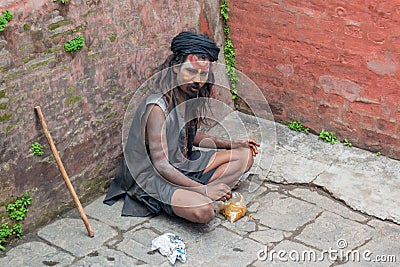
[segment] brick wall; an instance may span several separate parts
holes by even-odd
[[[340,139],[348,138],[354,145],[400,159],[399,133],[400,109],[400,1],[363,1],[359,0],[351,1],[292,1],[243,0],[245,1],[231,1],[229,23],[236,52],[237,67],[256,82],[268,100],[275,117],[279,121],[299,120],[318,134],[323,129],[334,132]]]
[[[122,122],[125,109],[136,89],[165,58],[170,53],[169,46],[171,39],[182,30],[192,30],[209,33],[221,45],[221,36],[218,1],[197,0],[162,1],[128,0],[72,0],[66,5],[48,0],[1,0],[0,11],[8,9],[14,13],[14,18],[0,35],[0,215],[5,213],[5,204],[29,191],[33,201],[24,225],[24,229],[32,229],[49,221],[62,211],[74,205],[57,167],[34,111],[35,105],[40,105],[67,172],[82,202],[104,193],[118,165],[122,152],[120,148]],[[86,46],[74,54],[64,52],[63,44],[78,34],[84,35]],[[45,153],[42,157],[33,156],[29,151],[31,144],[36,141],[43,145]]]

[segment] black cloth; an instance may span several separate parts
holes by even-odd
[[[213,41],[202,35],[184,31],[179,34],[172,40],[171,45],[171,51],[175,54],[181,54],[185,55],[192,54],[206,54],[211,62],[218,60],[218,55],[220,50]]]

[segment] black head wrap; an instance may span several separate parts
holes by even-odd
[[[186,55],[191,54],[206,54],[211,62],[218,60],[218,55],[220,50],[213,41],[202,35],[189,32],[182,32],[172,39],[171,46],[171,51],[175,54],[182,54]]]

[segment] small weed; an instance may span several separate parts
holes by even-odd
[[[0,32],[4,31],[8,24],[13,18],[13,13],[8,10],[3,10],[2,13],[2,15],[0,15]]]
[[[377,157],[378,155],[378,157],[382,155],[381,152],[378,151],[376,154]]]
[[[32,199],[30,198],[28,193],[25,193],[22,197],[18,199],[13,203],[8,204],[6,209],[9,213],[9,217],[10,221],[16,222],[10,227],[9,222],[3,222],[0,229],[0,250],[4,251],[6,249],[3,245],[6,241],[9,236],[15,235],[19,238],[22,237],[22,231],[23,233],[22,227],[20,222],[24,219],[28,211],[28,207],[31,203]]]
[[[60,0],[61,3],[64,4],[68,3],[70,1],[68,0]],[[57,2],[59,0],[53,0],[53,2]]]
[[[226,21],[229,19],[229,10],[230,12],[229,5],[229,1],[227,0],[222,0],[220,8],[220,12],[225,22]]]
[[[31,149],[32,153],[36,156],[42,156],[44,154],[43,149],[40,143],[36,142],[31,145]]]
[[[352,147],[352,143],[346,138],[346,140],[345,138],[343,142],[345,146]]]
[[[79,35],[78,36],[64,44],[65,51],[71,53],[75,51],[80,50],[85,45],[85,41],[83,37],[84,36]]]
[[[304,127],[301,122],[293,121],[288,124],[289,129],[293,130],[294,131],[303,132],[307,134],[309,134],[309,128]]]
[[[323,140],[325,142],[331,143],[332,145],[336,142],[339,142],[339,139],[335,136],[333,132],[328,132],[324,131],[324,129],[322,129],[322,131],[320,133],[319,138]]]

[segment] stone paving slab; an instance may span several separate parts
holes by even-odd
[[[259,200],[263,205],[263,209],[259,209],[259,211],[253,215],[255,219],[259,219],[261,224],[274,229],[286,231],[294,231],[308,222],[316,218],[323,210],[317,206],[297,199],[288,197],[282,194],[273,192],[269,193]]]
[[[114,267],[125,266],[141,266],[145,267],[147,266],[151,266],[120,251],[113,249],[103,248],[99,248],[101,249],[96,250],[89,254],[85,257],[73,263],[73,266],[81,267],[85,267],[89,266],[94,267],[106,267],[110,266]]]
[[[122,230],[127,230],[132,227],[142,224],[145,221],[149,219],[145,217],[133,217],[121,216],[121,213],[123,204],[122,200],[117,202],[112,206],[104,205],[100,213],[98,209],[99,205],[102,205],[104,199],[99,198],[93,202],[85,208],[85,213],[89,216],[98,220],[108,225],[112,225]]]
[[[314,180],[314,184],[322,186],[329,189],[330,192],[340,199],[344,201],[353,208],[383,219],[389,219],[400,222],[400,211],[399,207],[400,193],[400,180],[399,176],[387,176],[380,174],[349,169],[342,165],[335,165],[322,173]]]
[[[354,249],[366,243],[373,235],[373,228],[370,226],[349,220],[330,212],[324,212],[310,224],[305,227],[299,235],[295,237],[295,239],[321,250],[327,250],[330,248],[336,249],[341,248],[341,242],[345,243],[345,248]]]
[[[55,244],[62,249],[71,253],[77,256],[84,256],[102,247],[103,243],[107,240],[117,235],[117,231],[113,229],[108,225],[102,223],[95,220],[90,221],[91,226],[95,234],[92,238],[88,235],[87,231],[81,219],[65,218],[64,219],[55,221],[55,222],[45,227],[38,231],[38,236],[48,242]]]
[[[18,266],[70,266],[74,260],[74,256],[71,255],[54,247],[44,243],[35,241],[36,242],[30,242],[24,243],[14,248],[7,252],[7,256],[3,258],[0,258],[0,266],[11,266],[9,267]]]
[[[159,265],[168,260],[160,254],[156,252],[151,251],[151,240],[159,236],[155,232],[148,229],[144,229],[138,228],[140,229],[134,229],[129,231],[124,234],[124,238],[122,242],[116,245],[117,249],[132,257],[154,266]]]
[[[400,228],[398,225],[388,224],[381,221],[376,220],[372,220],[369,224],[375,229],[372,239],[368,242],[357,249],[358,253],[351,257],[343,266],[349,267],[352,266],[358,266],[362,267],[367,266],[367,267],[371,266],[389,266],[393,267],[395,266],[399,266],[400,256],[400,246],[399,248],[400,240]],[[398,261],[393,262],[395,256]]]
[[[349,148],[339,143],[333,145],[323,142],[316,136],[287,130],[287,126],[276,124],[278,144],[271,173],[267,176],[268,180],[279,182],[293,183],[310,182],[325,189],[354,209],[382,219],[389,219],[400,223],[400,210],[398,209],[400,196],[400,162],[386,157],[379,157],[374,153],[353,147]],[[310,179],[304,174],[310,173]]]
[[[342,217],[356,221],[362,222],[366,222],[369,218],[363,214],[354,211],[350,209],[342,203],[320,194],[315,190],[310,190],[310,188],[297,188],[287,193],[290,195],[301,199],[308,202],[312,203],[325,210],[336,214]]]
[[[272,166],[271,171],[275,174],[274,181],[284,182],[289,183],[309,183],[313,181],[316,177],[329,168],[332,162],[320,162],[310,159],[309,159],[280,147],[277,148],[275,153],[274,162],[278,163]],[[290,161],[286,160],[289,158],[291,159]],[[278,164],[284,162],[286,164]]]

